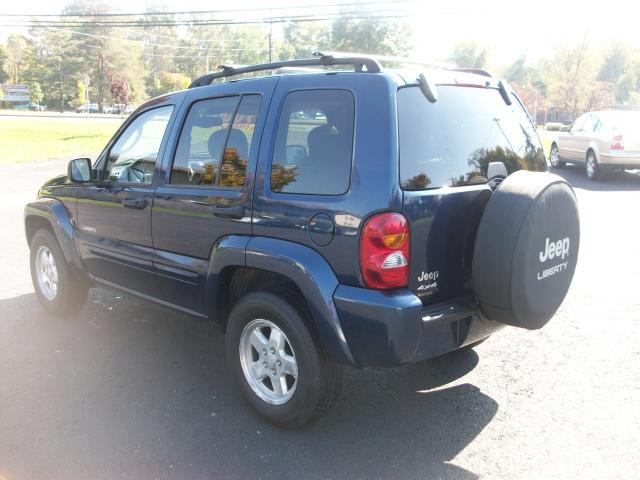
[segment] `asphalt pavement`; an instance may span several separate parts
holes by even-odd
[[[576,189],[581,209],[582,241],[577,274],[565,303],[545,329],[533,332],[508,327],[473,351],[454,353],[436,360],[389,370],[348,370],[344,395],[331,413],[300,431],[281,431],[255,417],[235,390],[225,363],[223,335],[208,323],[104,289],[93,289],[86,308],[76,317],[59,319],[44,313],[37,303],[29,278],[28,255],[22,224],[22,208],[45,179],[65,171],[66,161],[0,166],[0,480],[66,479],[311,479],[464,479],[637,478],[640,471],[640,225],[640,176],[626,173],[598,183],[589,182],[581,169],[570,167],[560,172]]]

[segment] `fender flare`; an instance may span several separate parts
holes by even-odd
[[[247,267],[270,271],[285,276],[293,281],[303,293],[310,312],[323,346],[330,360],[340,363],[356,365],[344,334],[333,299],[333,295],[337,288],[339,283],[333,271],[326,260],[316,251],[306,246],[293,242],[265,237],[252,237],[247,244],[245,263]]]
[[[231,235],[218,240],[212,249],[206,283],[208,311],[215,311],[221,289],[222,275],[224,270],[229,267],[246,267],[280,274],[295,283],[304,294],[313,322],[329,360],[339,363],[356,365],[349,348],[334,304],[333,295],[339,283],[332,269],[323,257],[316,251],[303,245],[288,241],[264,237],[236,236]]]
[[[36,218],[42,219],[48,223],[67,261],[74,264],[81,272],[83,269],[81,259],[75,241],[75,229],[73,223],[72,217],[63,202],[57,199],[48,197],[44,197],[27,204],[24,211],[25,232],[29,241],[29,233],[28,228],[29,222]]]
[[[244,235],[230,235],[221,238],[216,241],[211,252],[205,283],[205,306],[207,312],[217,312],[220,304],[219,296],[221,290],[220,288],[222,280],[221,276],[224,270],[229,267],[244,267],[246,247],[251,237]]]

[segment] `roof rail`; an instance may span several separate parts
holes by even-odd
[[[340,65],[349,65],[353,66],[356,72],[362,72],[379,73],[381,70],[381,65],[375,60],[371,58],[358,56],[344,57],[335,57],[331,55],[326,55],[316,51],[313,58],[290,60],[267,63],[248,66],[237,67],[221,65],[220,71],[207,74],[195,80],[190,84],[189,88],[193,88],[212,84],[215,79],[228,77],[246,73],[270,70],[274,70],[286,67],[296,67],[319,66],[326,67]]]
[[[485,76],[490,78],[494,78],[493,77],[490,73],[485,70],[478,68],[453,68],[449,70],[451,70],[466,73],[470,73]]]
[[[415,65],[438,69],[451,69],[456,68],[456,65],[451,63],[446,63],[434,61],[426,61],[418,59],[395,56],[372,54],[367,54],[353,53],[334,51],[329,51],[324,53],[335,57],[356,56],[360,56],[376,60],[381,63],[386,62],[409,65]]]

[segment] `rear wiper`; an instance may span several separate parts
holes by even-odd
[[[507,88],[507,84],[505,80],[499,80],[498,83],[498,89],[502,98],[504,101],[508,106],[512,105],[512,100]]]
[[[420,73],[418,77],[419,88],[427,100],[431,103],[435,103],[438,99],[438,93],[435,84],[430,81],[424,74],[425,73]]]

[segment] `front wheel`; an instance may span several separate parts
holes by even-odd
[[[564,168],[566,164],[565,162],[560,159],[559,152],[557,145],[554,143],[551,148],[550,153],[550,163],[552,167],[557,168]]]
[[[301,426],[328,409],[340,394],[342,385],[342,370],[340,366],[328,363],[323,353],[317,346],[305,321],[305,313],[285,296],[275,293],[261,291],[248,294],[235,305],[229,318],[226,336],[227,360],[244,397],[259,414],[280,427],[293,428]]]
[[[32,282],[39,301],[45,310],[56,315],[64,315],[74,313],[80,310],[86,302],[88,287],[68,263],[58,245],[57,241],[50,231],[41,229],[34,234],[30,246],[30,259]]]

